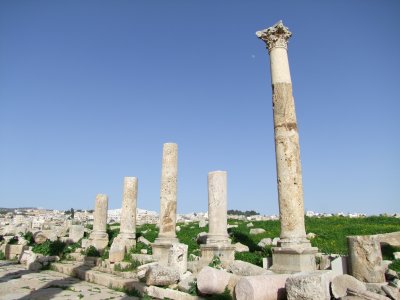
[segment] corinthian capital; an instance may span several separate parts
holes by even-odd
[[[257,37],[264,41],[266,44],[269,52],[274,48],[276,47],[288,49],[287,48],[288,41],[292,34],[289,30],[288,28],[283,25],[282,21],[278,21],[274,26],[268,28],[261,31],[257,31],[256,33]]]

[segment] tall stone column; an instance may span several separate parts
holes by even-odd
[[[120,232],[117,237],[113,240],[113,244],[111,246],[109,256],[110,262],[122,261],[126,252],[132,247],[136,245],[136,219],[137,197],[138,181],[136,177],[125,177],[124,180],[123,196],[121,212],[120,227]]]
[[[220,243],[224,244],[228,243],[227,222],[227,172],[223,171],[216,171],[208,173],[208,208],[209,228],[209,232],[207,236],[207,244]]]
[[[168,256],[172,245],[179,242],[176,236],[176,220],[177,198],[177,184],[178,162],[178,145],[174,143],[166,143],[163,145],[162,168],[160,194],[160,208],[159,231],[158,236],[152,246],[153,256],[159,263],[168,265]]]
[[[159,234],[156,243],[167,243],[178,242],[176,235],[176,221],[177,199],[177,184],[178,162],[178,145],[174,143],[165,143],[163,146],[162,171],[161,177],[160,200],[160,213]]]
[[[215,256],[219,258],[223,264],[228,265],[234,260],[234,253],[235,247],[231,245],[227,230],[227,171],[214,171],[208,173],[208,209],[209,229],[206,244],[200,246],[201,252],[201,263],[207,265]]]
[[[96,197],[94,216],[93,230],[89,238],[89,245],[93,245],[97,250],[101,251],[108,246],[108,235],[106,231],[107,220],[108,204],[108,199],[107,195],[103,194],[98,194]]]
[[[310,243],[306,238],[304,218],[304,208],[299,139],[289,66],[287,50],[288,41],[292,34],[280,21],[273,26],[262,31],[258,31],[256,35],[265,42],[270,56],[270,65],[272,85],[275,143],[278,193],[281,228],[279,247],[273,249],[273,267],[274,271],[287,272],[307,271],[315,269],[315,258],[316,248],[312,248]]]

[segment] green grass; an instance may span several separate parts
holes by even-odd
[[[314,218],[305,217],[306,233],[312,232],[316,234],[315,238],[311,240],[312,245],[318,248],[320,252],[328,254],[333,254],[348,255],[348,250],[346,237],[353,235],[368,235],[400,231],[400,219],[392,217],[380,216],[357,218],[336,216],[332,217]],[[227,224],[237,224],[238,228],[231,228],[227,230],[233,243],[239,242],[248,246],[250,251],[235,254],[235,259],[246,261],[257,265],[262,266],[262,257],[272,256],[271,247],[262,248],[257,245],[263,238],[272,238],[279,237],[280,233],[280,224],[279,220],[262,221],[251,221],[255,225],[251,228],[263,228],[266,232],[256,235],[249,235],[250,228],[245,225],[250,222],[229,219]],[[199,246],[196,241],[197,235],[201,232],[208,232],[208,226],[201,228],[198,227],[198,222],[188,224],[180,223],[176,224],[181,227],[181,231],[176,233],[180,242],[188,245],[188,254],[200,255]],[[158,230],[154,224],[146,224],[137,227],[137,237],[142,236],[153,243],[158,234]],[[393,259],[392,254],[395,249],[388,249],[382,248],[384,259]],[[150,247],[138,243],[136,247],[129,253],[140,253],[140,249],[149,249]],[[116,232],[119,229],[112,229]]]

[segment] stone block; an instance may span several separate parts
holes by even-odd
[[[270,238],[263,238],[257,245],[263,248],[267,246],[272,245],[272,239]]]
[[[75,243],[77,242],[84,237],[84,226],[80,225],[71,225],[69,228],[69,239],[73,242],[71,243]]]
[[[260,228],[252,228],[251,230],[250,228],[250,233],[251,235],[255,235],[260,234],[266,232],[264,229]]]
[[[382,256],[379,239],[375,236],[349,236],[347,239],[349,251],[349,274],[361,281],[371,283],[379,283],[385,281],[384,270],[382,263]]]
[[[174,268],[178,270],[180,275],[184,274],[187,270],[187,263],[188,249],[188,245],[180,243],[176,243],[172,244],[169,250],[168,257],[168,266]]]
[[[302,274],[302,273],[289,277],[286,282],[285,286],[288,300],[296,300],[300,299],[315,300],[330,300],[329,281],[330,275],[328,275],[329,271],[317,271],[310,273]]]
[[[188,272],[181,276],[181,278],[178,285],[178,289],[181,291],[188,293],[190,289],[191,289],[193,284],[195,284],[195,280],[196,280],[194,276],[191,272]]]
[[[125,255],[130,248],[136,245],[136,240],[134,239],[127,239],[120,235],[119,235],[115,238],[114,238],[113,242],[110,248],[109,255],[110,262],[119,262],[123,260]]]
[[[311,247],[307,248],[299,247],[285,248],[287,247],[276,247],[272,249],[272,258],[273,264],[271,270],[277,273],[285,273],[308,272],[312,272],[316,270],[316,265],[315,256],[317,252],[317,248]]]
[[[19,260],[19,259],[24,251],[24,250],[28,248],[28,247],[24,245],[12,244],[6,244],[5,246],[5,250],[4,252],[6,259],[11,260],[15,259]]]
[[[204,264],[202,265],[207,265],[215,258],[213,257],[218,257],[221,261],[221,263],[225,266],[227,266],[233,262],[234,260],[235,247],[232,245],[226,245],[210,244],[200,245],[201,255],[200,261]]]
[[[348,268],[347,270],[348,261],[348,257],[346,256],[340,256],[332,259],[330,269],[331,267],[332,273],[336,276],[342,275],[344,274],[348,274]]]
[[[151,265],[146,272],[145,276],[147,285],[168,286],[172,284],[177,283],[180,277],[179,271],[175,268],[167,267],[159,265]]]
[[[241,242],[238,242],[232,245],[235,247],[235,251],[238,252],[249,252],[249,247],[245,245],[240,243]]]

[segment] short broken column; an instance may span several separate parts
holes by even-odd
[[[136,177],[125,177],[124,179],[123,198],[121,211],[120,228],[120,232],[116,238],[114,239],[110,249],[109,258],[110,262],[117,262],[122,261],[125,255],[130,248],[136,245],[136,217],[137,197],[138,181]]]
[[[273,248],[273,262],[272,271],[286,273],[316,270],[315,256],[317,248],[312,247],[306,236],[304,218],[304,208],[299,139],[294,102],[287,50],[288,41],[292,34],[281,21],[273,26],[262,31],[258,31],[256,35],[265,42],[270,56],[270,65],[272,86],[275,144],[279,206],[281,229],[278,247]]]
[[[107,195],[103,194],[98,194],[96,197],[94,216],[93,230],[89,238],[88,245],[91,245],[101,252],[107,247],[109,239],[108,240],[108,235],[106,231],[107,221],[108,203],[108,199]]]
[[[153,255],[156,259],[167,261],[169,250],[172,244],[179,242],[176,236],[176,221],[177,199],[177,185],[178,163],[178,145],[174,143],[166,143],[163,145],[162,168],[160,194],[160,208],[159,231],[158,237],[152,245]]]
[[[227,230],[227,171],[215,171],[208,174],[208,207],[209,229],[206,244],[201,245],[201,259],[204,264],[208,264],[216,255],[223,263],[228,264],[234,260],[234,255],[235,247],[231,244]]]
[[[349,274],[361,281],[369,283],[380,283],[385,282],[385,270],[382,261],[382,254],[379,239],[377,236],[371,235],[373,236],[348,236],[347,240],[349,252]]]

